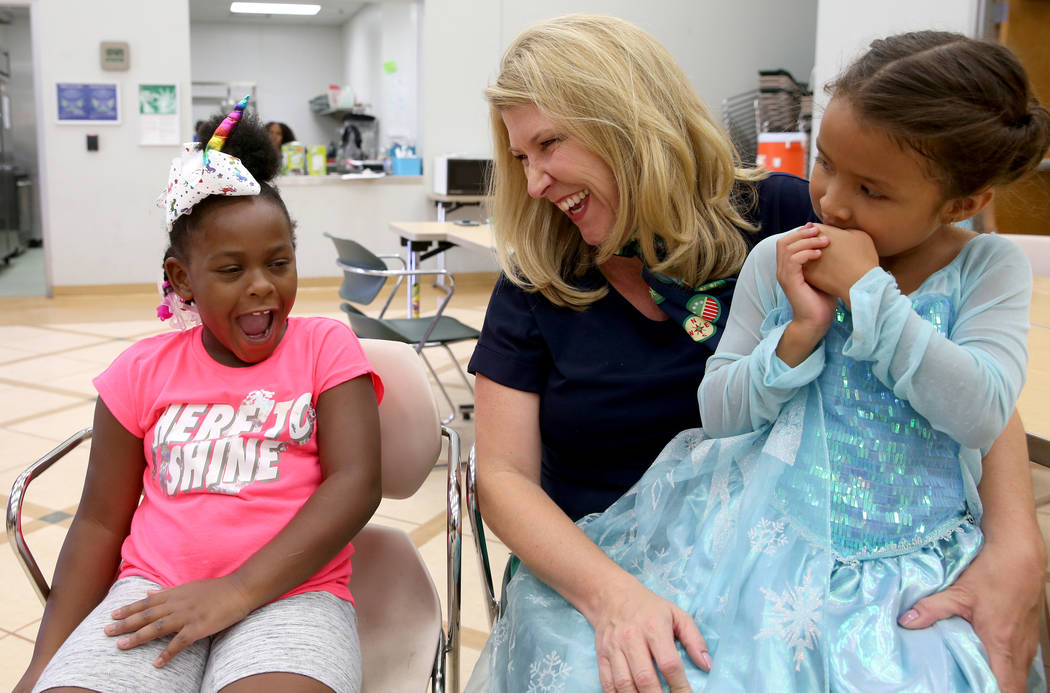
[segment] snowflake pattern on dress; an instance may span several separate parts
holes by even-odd
[[[797,454],[801,445],[801,440],[805,415],[805,396],[804,391],[799,393],[783,406],[779,415],[773,423],[763,451],[788,465],[794,465]]]
[[[813,583],[812,567],[806,572],[801,585],[794,587],[787,587],[782,593],[778,594],[764,587],[760,588],[769,608],[763,612],[769,621],[753,639],[757,640],[763,638],[774,638],[786,642],[787,646],[794,649],[794,660],[797,672],[801,670],[801,664],[805,660],[806,650],[813,650],[819,637],[819,624],[823,607],[823,588]]]
[[[729,490],[729,480],[730,472],[727,466],[717,470],[712,477],[710,492],[710,501],[706,512],[714,517],[704,517],[705,521],[711,522],[714,527],[713,535],[712,554],[717,567],[733,535],[735,526],[735,513],[730,511],[729,507],[731,498]]]
[[[661,502],[665,489],[672,491],[675,487],[674,475],[675,471],[673,467],[668,469],[667,473],[662,477],[657,479],[642,492],[647,498],[648,503],[651,507],[651,510],[655,511],[661,507]]]
[[[489,641],[489,666],[492,671],[497,671],[499,667],[505,664],[508,673],[515,669],[515,660],[503,651],[513,653],[516,646],[518,630],[510,623],[512,619],[505,614],[493,623]]]
[[[688,436],[684,442],[684,446],[687,453],[691,453],[696,450],[702,441],[704,439],[695,433],[693,433]]]
[[[619,563],[623,557],[634,544],[637,534],[637,522],[635,519],[635,512],[632,510],[624,514],[631,519],[631,525],[629,530],[625,532],[618,528],[613,531],[602,534],[599,541],[596,542],[606,547],[605,551],[610,558]]]
[[[783,546],[788,542],[784,532],[784,521],[772,521],[762,517],[757,525],[748,530],[748,537],[751,543],[752,551],[759,552],[772,556]]]
[[[529,677],[529,686],[526,693],[558,693],[565,690],[565,685],[572,667],[563,661],[556,651],[552,651],[541,659],[533,662],[530,666]]]
[[[706,452],[710,446],[701,446],[701,443],[705,442],[705,438],[702,433],[697,432],[690,435],[685,444],[687,451],[686,457],[689,461],[692,472],[695,473],[701,469],[706,458]]]
[[[553,599],[539,594],[529,594],[526,598],[528,602],[540,607],[545,608],[552,606],[555,602]]]
[[[499,660],[501,656],[501,649],[508,639],[509,623],[509,618],[499,618],[493,625],[490,635],[489,642],[490,643],[489,658],[490,667],[494,668],[498,666]]]
[[[508,619],[500,618],[495,622],[490,635],[490,639],[494,648],[497,648],[507,641],[508,631],[509,627],[507,623]]]
[[[724,508],[728,505],[730,500],[729,485],[729,471],[728,467],[723,467],[716,470],[712,477],[710,492],[710,496],[713,500],[717,500],[720,508]]]
[[[755,471],[759,469],[758,458],[755,456],[746,456],[745,458],[735,461],[740,472],[743,487],[747,487],[752,481]]]
[[[692,553],[693,547],[689,546],[684,552],[678,552],[672,553],[666,546],[654,552],[652,557],[648,551],[631,564],[631,572],[639,578],[650,590],[659,595],[669,598],[684,591],[686,587],[684,569],[689,557]]]

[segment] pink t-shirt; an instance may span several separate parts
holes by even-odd
[[[120,423],[143,442],[146,464],[143,479],[144,494],[122,548],[120,577],[141,576],[167,587],[230,574],[282,529],[321,483],[314,410],[321,392],[369,372],[379,400],[382,396],[382,383],[369,365],[355,336],[345,324],[326,318],[290,318],[285,335],[269,359],[247,367],[233,368],[216,363],[204,350],[201,327],[140,340],[121,354],[94,382],[102,400]],[[352,545],[347,545],[322,570],[285,595],[324,590],[349,601]]]

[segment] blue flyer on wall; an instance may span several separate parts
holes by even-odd
[[[119,92],[117,83],[57,83],[57,120],[61,123],[103,123],[116,124],[120,122],[119,109]]]

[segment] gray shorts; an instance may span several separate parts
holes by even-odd
[[[51,660],[34,688],[34,692],[61,686],[77,686],[107,693],[138,692],[214,692],[233,682],[252,675],[275,672],[295,673],[317,680],[338,693],[357,693],[361,686],[361,656],[353,605],[327,592],[305,592],[263,606],[229,628],[184,649],[162,668],[153,667],[153,662],[173,636],[151,641],[126,651],[116,648],[117,637],[106,636],[102,628],[113,620],[109,614],[118,607],[146,597],[146,591],[160,586],[139,576],[117,580],[105,598],[70,635]]]

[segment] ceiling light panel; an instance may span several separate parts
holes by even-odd
[[[234,13],[259,14],[308,15],[316,15],[320,10],[322,5],[316,4],[278,3],[248,2],[231,2],[230,11]]]

